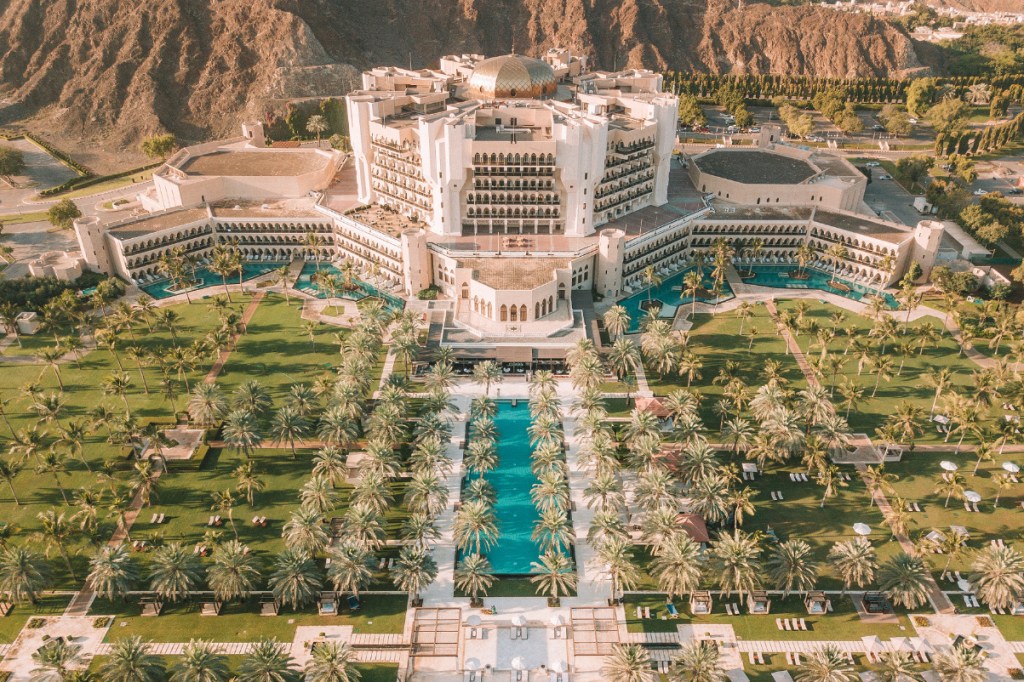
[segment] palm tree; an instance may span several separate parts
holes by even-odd
[[[486,595],[495,580],[490,562],[481,554],[476,553],[463,556],[454,573],[454,581],[457,588],[471,597],[472,603],[479,603],[481,595]]]
[[[731,534],[720,534],[718,541],[713,544],[710,553],[710,573],[715,576],[726,596],[730,596],[733,592],[737,592],[742,601],[743,595],[760,587],[760,577],[763,573],[759,560],[761,552],[755,536],[738,531]]]
[[[974,580],[978,597],[992,609],[1011,609],[1024,598],[1024,556],[1010,546],[990,546],[978,552],[972,565],[972,570],[976,575]]]
[[[16,461],[8,461],[0,458],[0,478],[7,483],[11,491],[14,500],[17,506],[21,506],[21,503],[17,495],[15,487],[13,483],[22,470],[22,464]]]
[[[561,594],[567,594],[576,588],[577,577],[571,560],[563,554],[549,550],[540,556],[538,562],[531,562],[531,572],[537,574],[530,578],[530,582],[536,585],[538,594],[549,593],[549,606],[557,603]]]
[[[234,471],[233,474],[237,482],[236,490],[244,495],[251,509],[254,504],[254,493],[263,491],[265,487],[265,483],[257,474],[254,461],[248,460],[239,465]]]
[[[226,514],[227,516],[236,540],[238,540],[238,533],[233,518],[233,512],[235,503],[235,499],[231,490],[213,492],[211,495],[212,502],[209,510]]]
[[[142,641],[141,637],[133,636],[115,640],[112,644],[106,659],[99,669],[99,674],[101,678],[115,682],[163,682],[166,676],[162,659],[158,656],[148,653],[148,645]]]
[[[13,545],[0,547],[0,592],[16,603],[31,602],[35,605],[38,593],[49,583],[50,572],[48,563],[37,553],[27,548]]]
[[[839,488],[848,487],[848,483],[842,478],[838,467],[834,465],[828,465],[820,470],[816,479],[817,483],[823,487],[823,493],[820,508],[823,508],[828,498],[837,495]]]
[[[275,557],[274,570],[267,584],[278,601],[295,609],[303,607],[313,602],[322,585],[320,572],[313,560],[304,553],[286,550]]]
[[[845,653],[834,644],[829,643],[812,651],[797,668],[794,678],[797,682],[857,682],[859,678],[853,666],[848,660]]]
[[[878,577],[879,587],[893,603],[911,609],[916,609],[927,601],[930,573],[922,557],[901,552],[884,563],[878,571]]]
[[[315,511],[320,516],[325,516],[335,509],[337,505],[337,496],[331,483],[325,478],[318,476],[312,476],[302,486],[299,493],[300,501],[303,508]],[[353,492],[353,502],[361,501],[358,493]]]
[[[222,435],[227,444],[250,458],[253,450],[259,446],[262,440],[256,415],[248,409],[234,409],[225,418]]]
[[[373,578],[373,555],[367,547],[350,539],[345,539],[333,546],[327,551],[330,562],[327,568],[327,578],[333,585],[336,591],[343,592],[349,592],[357,596],[361,590],[370,584]]]
[[[933,664],[934,669],[938,674],[940,682],[984,682],[988,679],[989,675],[984,663],[985,655],[981,647],[973,647],[960,643],[936,655]]]
[[[489,396],[489,390],[492,384],[501,382],[502,378],[501,368],[497,363],[491,360],[487,360],[477,364],[473,367],[473,379],[478,383],[484,384],[485,388],[485,395]]]
[[[50,449],[41,459],[35,471],[40,474],[47,473],[52,475],[65,504],[69,504],[67,496],[62,484],[61,475],[67,472],[66,458],[65,456]]]
[[[699,587],[702,574],[703,553],[700,546],[684,533],[677,533],[656,548],[655,556],[651,563],[651,574],[657,582],[659,589],[665,592],[669,600],[681,595],[691,593]]]
[[[129,591],[133,591],[141,580],[140,572],[126,545],[122,544],[115,546],[107,546],[100,549],[90,561],[90,571],[86,579],[87,586],[99,596],[110,601],[124,599]]]
[[[635,644],[616,644],[611,655],[607,656],[601,670],[602,676],[610,682],[654,682],[657,678],[652,668],[648,651],[642,646]]]
[[[879,355],[873,359],[872,366],[876,379],[871,396],[873,399],[876,395],[879,387],[882,381],[888,382],[892,380],[893,376],[894,363],[891,357],[886,355]]]
[[[199,382],[193,391],[187,407],[190,417],[201,426],[212,426],[227,413],[227,402],[217,384],[213,383]]]
[[[63,350],[58,347],[44,349],[37,352],[36,357],[40,362],[49,366],[53,371],[57,380],[61,391],[65,390],[60,372],[59,363],[64,354]]]
[[[87,471],[91,473],[91,469],[84,455],[82,446],[84,441],[88,435],[89,430],[84,420],[79,419],[77,420],[69,420],[60,430],[60,435],[56,443],[65,448],[72,457],[76,456],[81,460]]]
[[[212,254],[212,259],[208,267],[213,272],[221,276],[225,294],[229,303],[232,302],[226,280],[228,276],[233,274],[241,269],[242,265],[242,258],[240,253],[237,248],[223,244],[219,244],[214,247]]]
[[[628,375],[634,373],[641,362],[640,352],[632,340],[622,337],[614,341],[611,349],[608,354],[608,365],[613,372],[620,381]]]
[[[469,550],[475,553],[480,553],[482,549],[489,549],[497,541],[497,527],[493,511],[489,506],[479,501],[464,503],[455,514],[453,521],[453,532],[456,545],[464,551]]]
[[[254,643],[249,652],[240,665],[238,675],[234,678],[239,682],[299,682],[301,678],[300,672],[292,668],[294,660],[281,646],[276,639],[268,639],[264,638]]]
[[[296,441],[301,439],[307,434],[309,426],[304,416],[295,408],[290,405],[285,405],[276,412],[271,427],[271,434],[276,440],[289,443],[293,459],[296,459]]]
[[[607,331],[613,338],[621,337],[629,327],[630,317],[628,312],[622,305],[615,305],[605,312],[603,319],[604,324]]]
[[[876,571],[878,567],[875,551],[869,542],[863,538],[857,538],[850,541],[843,541],[835,543],[829,552],[828,559],[831,565],[843,580],[843,594],[854,585],[859,589],[873,582]]]
[[[126,415],[131,418],[131,411],[129,403],[127,399],[127,393],[131,383],[131,377],[126,373],[122,371],[112,373],[105,378],[103,384],[103,391],[105,395],[115,395],[121,398],[125,407]]]
[[[959,500],[962,500],[965,492],[965,478],[957,471],[951,472],[944,472],[941,477],[934,490],[935,494],[945,494],[945,500],[944,507],[948,508],[949,501],[951,497],[955,497]]]
[[[64,638],[55,638],[47,641],[32,654],[32,659],[37,667],[33,669],[30,678],[30,682],[66,682],[76,678],[78,674],[75,669],[81,667],[83,661],[80,656],[81,646],[74,644]]]
[[[879,682],[920,682],[922,678],[916,664],[908,653],[897,651],[890,651],[881,654],[881,662],[875,672]]]
[[[624,538],[615,537],[607,539],[596,547],[596,559],[602,566],[606,568],[610,578],[611,599],[614,601],[619,590],[629,590],[634,588],[640,579],[639,573],[635,564],[631,540]]]
[[[181,656],[172,664],[169,678],[170,682],[227,682],[230,676],[227,657],[218,653],[211,642],[202,640],[190,640],[188,644],[183,648]]]
[[[311,651],[311,655],[304,669],[305,675],[305,682],[358,682],[362,676],[355,664],[356,660],[354,651],[349,647],[348,643],[332,641],[321,643]]]
[[[45,552],[47,557],[51,549],[56,549],[64,560],[70,576],[75,580],[75,576],[68,552],[67,546],[70,541],[74,530],[67,520],[65,512],[57,513],[53,508],[37,514],[40,525],[40,530],[33,534],[33,538],[43,543],[46,547]]]
[[[669,679],[673,682],[725,682],[728,678],[722,668],[719,649],[717,645],[705,640],[693,640],[683,646],[672,662],[669,675]]]
[[[691,298],[691,319],[695,313],[695,308],[698,298],[698,294],[703,287],[703,270],[699,265],[697,269],[687,273],[683,279],[683,289],[687,296]]]
[[[182,544],[174,542],[160,547],[153,553],[150,574],[150,589],[162,598],[175,603],[187,598],[189,594],[201,581],[202,568],[196,555]]]
[[[293,512],[283,528],[283,536],[286,547],[295,552],[316,555],[326,547],[329,541],[329,537],[321,521],[321,516],[316,510],[303,507]]]
[[[401,550],[396,564],[392,570],[392,577],[399,588],[412,594],[412,601],[414,605],[420,602],[418,594],[436,579],[438,569],[434,560],[425,548],[410,546],[405,546]]]
[[[802,593],[813,589],[817,576],[817,570],[812,561],[812,553],[810,545],[802,539],[791,539],[775,545],[770,552],[767,564],[769,578],[775,585],[776,589],[782,589],[784,599],[794,590]]]
[[[243,544],[235,539],[218,545],[214,553],[213,562],[208,571],[207,582],[217,600],[226,601],[247,597],[256,585],[260,575],[256,559]]]

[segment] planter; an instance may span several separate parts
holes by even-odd
[[[560,599],[556,598],[548,597],[547,602],[548,607],[555,608],[560,607]]]

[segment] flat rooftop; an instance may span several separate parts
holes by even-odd
[[[897,225],[879,220],[873,220],[868,217],[834,212],[820,209],[816,209],[814,216],[814,221],[852,232],[898,244],[910,238],[911,234],[908,230],[901,229]]]
[[[194,208],[175,211],[149,217],[143,217],[138,220],[123,225],[111,227],[108,231],[110,235],[120,240],[126,240],[144,236],[148,234],[202,220],[209,216],[205,208]]]
[[[716,212],[703,217],[702,221],[719,221],[724,222],[740,219],[746,220],[750,219],[771,220],[797,220],[806,221],[811,217],[812,209],[808,208],[791,206],[779,207],[744,206],[732,204],[716,200],[714,204]]]
[[[326,220],[325,216],[313,209],[311,200],[306,197],[301,199],[270,203],[230,200],[219,202],[211,206],[214,217],[231,218],[270,218],[274,217],[291,218],[322,218]]]
[[[816,174],[816,170],[805,161],[761,150],[729,149],[714,149],[700,156],[691,158],[700,170],[714,176],[746,184],[800,184]]]
[[[475,280],[495,289],[510,290],[527,290],[532,289],[553,279],[555,269],[569,267],[569,260],[564,258],[533,257],[513,258],[493,257],[495,258],[480,258],[460,259],[457,266],[473,269]]]
[[[188,158],[178,169],[193,176],[273,177],[278,176],[295,176],[321,169],[327,164],[327,158],[313,150],[283,150],[255,151],[222,150]]]

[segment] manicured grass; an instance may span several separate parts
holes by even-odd
[[[0,618],[0,643],[12,643],[31,618],[41,616],[56,616],[62,614],[70,601],[70,597],[62,595],[46,595],[38,599],[37,604],[15,604],[7,616]]]
[[[713,613],[708,616],[694,617],[689,614],[688,600],[674,599],[680,617],[661,620],[661,616],[667,616],[665,595],[633,594],[626,597],[624,605],[628,630],[632,632],[675,632],[678,625],[727,624],[733,627],[738,639],[806,641],[829,640],[856,640],[869,635],[876,635],[884,639],[900,636],[911,636],[914,631],[906,614],[898,614],[899,623],[883,624],[861,620],[850,598],[831,594],[833,612],[826,615],[808,615],[800,595],[792,595],[784,599],[779,595],[771,595],[771,613],[764,615],[751,615],[746,613],[746,604],[740,604],[743,615],[731,617],[725,613],[724,602],[739,603],[738,597],[724,598],[714,595]],[[808,626],[808,631],[779,631],[775,618],[803,618]],[[636,606],[650,607],[652,619],[636,619]]]
[[[361,673],[360,682],[393,682],[397,679],[398,665],[387,663],[356,663],[355,668]],[[237,675],[246,656],[236,655],[226,656],[229,674]],[[109,657],[105,656],[96,656],[90,662],[88,670],[92,675],[96,675]],[[177,661],[181,659],[181,656],[165,655],[158,657],[162,662],[166,670],[170,671]]]
[[[969,453],[953,454],[952,447],[949,453],[930,453],[926,455],[905,454],[902,462],[887,465],[885,469],[901,477],[894,485],[897,494],[908,501],[918,502],[924,512],[910,514],[909,531],[914,540],[934,529],[948,535],[951,525],[964,526],[970,534],[968,545],[972,550],[987,547],[992,539],[1002,539],[1008,543],[1020,538],[1020,504],[1024,497],[1024,482],[1002,492],[997,509],[993,507],[997,492],[997,479],[1002,472],[1001,465],[1003,461],[1012,461],[1014,457],[997,457],[996,461],[982,464],[976,475],[971,475],[976,459]],[[938,464],[945,459],[960,465],[959,472],[965,477],[965,489],[977,491],[982,497],[978,513],[965,511],[962,501],[952,498],[945,507],[945,497],[934,492],[943,471]],[[956,558],[950,563],[950,570],[967,571],[971,562],[970,551],[967,556]],[[947,555],[928,555],[937,577],[948,559]],[[957,589],[952,584],[943,584],[948,589]]]
[[[764,305],[754,305],[754,315],[744,322],[733,312],[725,312],[717,315],[696,314],[690,336],[689,347],[703,362],[700,379],[693,380],[691,388],[702,394],[702,415],[706,424],[718,426],[718,418],[712,411],[715,402],[722,397],[723,386],[712,382],[726,362],[736,363],[736,375],[753,388],[765,382],[763,369],[767,360],[772,359],[781,364],[781,373],[793,387],[802,387],[805,382],[795,360],[787,354],[784,340],[775,334],[775,327]],[[647,362],[645,370],[649,385],[656,395],[666,395],[674,390],[687,388],[685,378],[677,376],[674,372],[661,377]],[[749,340],[746,334],[753,326],[759,333],[754,340],[752,348],[748,351]],[[741,325],[744,335],[740,335]]]
[[[887,342],[886,353],[894,363],[892,380],[878,382],[878,392],[873,396],[877,375],[869,364],[858,375],[858,357],[850,345],[854,339],[866,339],[880,350],[878,341],[868,335],[874,324],[869,318],[842,310],[845,319],[836,329],[837,335],[828,345],[829,355],[847,360],[835,380],[836,386],[848,377],[864,390],[864,396],[853,408],[849,416],[849,423],[854,432],[865,432],[874,437],[874,431],[895,411],[898,404],[906,401],[929,413],[936,390],[927,383],[926,374],[931,369],[949,368],[953,372],[956,389],[961,391],[970,390],[972,371],[977,367],[959,355],[959,348],[954,339],[941,330],[941,321],[929,317],[910,323],[910,330],[932,325],[940,335],[936,344],[926,345],[922,353],[919,342],[914,345],[913,351],[904,358],[894,346],[902,339]],[[805,318],[823,328],[832,328],[831,315],[841,310],[827,303],[804,301],[782,301],[778,308],[796,314],[801,307],[806,307]],[[814,334],[801,333],[796,340],[809,359],[822,353]],[[925,423],[920,442],[936,442],[942,439],[929,424]],[[837,391],[833,399],[842,413],[841,398]],[[825,385],[832,385],[831,377],[826,377]]]
[[[36,211],[17,214],[3,215],[2,220],[3,224],[8,225],[22,224],[26,223],[48,221],[48,213],[45,211]]]
[[[186,642],[192,639],[205,639],[217,642],[235,642],[254,641],[263,637],[274,637],[281,641],[292,641],[296,626],[339,625],[352,625],[356,633],[402,633],[404,626],[407,603],[406,595],[362,595],[362,608],[355,612],[345,611],[334,617],[317,616],[314,606],[298,613],[284,608],[277,617],[260,616],[258,600],[252,599],[245,602],[226,604],[218,617],[200,616],[197,606],[167,604],[159,617],[141,617],[141,608],[136,604],[115,604],[97,599],[90,610],[90,615],[115,615],[115,620],[107,636],[107,642],[130,636],[139,636],[146,640],[160,642]]]

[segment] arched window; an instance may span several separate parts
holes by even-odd
[[[519,309],[519,313],[520,321],[524,322],[528,319],[527,315],[528,311],[524,303]]]
[[[503,304],[499,309],[500,321],[504,322],[508,320],[508,311],[507,306]]]
[[[462,299],[468,299],[469,297],[469,288],[467,283],[463,283],[461,290],[462,294]]]
[[[512,305],[511,308],[510,317],[511,315],[511,321],[515,322],[518,321],[518,308],[514,305]]]
[[[559,283],[558,288],[558,300],[565,300],[565,283]]]
[[[540,303],[535,302],[535,319],[540,318],[542,315]]]

